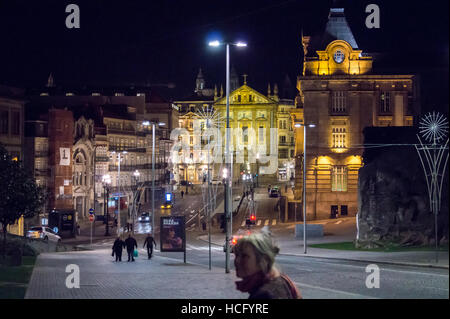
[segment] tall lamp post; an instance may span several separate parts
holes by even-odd
[[[134,232],[135,219],[137,211],[136,209],[138,192],[138,185],[140,174],[138,170],[135,170],[135,171],[133,174],[135,182],[135,185],[136,189],[134,194],[133,195],[133,210],[132,221],[132,225],[131,227],[133,234]]]
[[[260,156],[258,152],[256,155],[256,158],[257,169],[256,176],[256,187],[259,187],[259,160]]]
[[[111,178],[109,174],[105,174],[107,175],[103,175],[102,179],[102,183],[104,188],[104,215],[106,218],[105,236],[110,236],[109,231],[109,214],[108,210],[109,192],[109,186],[111,183]]]
[[[127,151],[123,151],[121,152],[117,152],[118,155],[118,192],[119,196],[118,205],[118,213],[117,220],[118,218],[117,232],[120,237],[120,230],[121,226],[120,219],[121,200],[120,183],[120,165],[122,158],[121,154],[127,154]],[[111,153],[113,154],[117,153],[114,151]]]
[[[309,125],[297,123],[294,125],[296,129],[297,128],[303,127],[304,134],[303,139],[303,193],[302,197],[303,211],[303,236],[304,250],[304,254],[308,253],[307,252],[307,246],[306,225],[307,224],[306,217],[306,127],[310,127],[311,128],[315,127],[315,124],[309,124]]]
[[[232,194],[232,179],[233,175],[232,168],[233,154],[231,153],[229,148],[230,144],[230,122],[229,111],[230,77],[230,67],[229,46],[231,45],[239,47],[245,47],[248,45],[242,42],[232,43],[225,42],[224,43],[217,40],[215,41],[209,42],[209,46],[217,47],[221,45],[226,45],[226,137],[225,156],[230,158],[224,162],[228,165],[228,172],[229,174],[225,181],[226,185],[225,202],[226,209],[227,209],[225,218],[227,222],[226,225],[226,264],[225,269],[228,274],[230,271],[230,255],[229,238],[232,225],[232,202],[231,198]]]
[[[161,126],[165,126],[165,123],[161,122],[157,123],[155,122],[145,121],[142,123],[145,127],[146,126],[152,125],[152,233],[155,234],[155,201],[154,197],[155,181],[155,134],[155,129],[156,125]]]

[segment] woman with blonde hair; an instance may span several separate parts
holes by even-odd
[[[237,289],[243,292],[249,293],[249,299],[302,299],[301,294],[295,285],[289,277],[283,274],[274,266],[275,258],[279,251],[278,247],[274,245],[271,234],[266,229],[258,233],[254,233],[239,239],[233,249],[235,256],[234,262],[236,270],[236,276],[243,279],[236,282]]]

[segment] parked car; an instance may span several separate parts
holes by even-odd
[[[275,188],[271,189],[269,197],[279,197],[279,192],[278,188]]]
[[[222,181],[220,180],[214,179],[209,182],[213,185],[221,185],[222,183]]]
[[[53,230],[48,227],[42,226],[35,226],[30,228],[27,233],[27,238],[42,239],[45,241],[50,241],[59,243],[61,241],[61,237],[54,232]]]
[[[150,214],[149,212],[145,212],[143,213],[138,217],[138,221],[141,222],[150,222]]]

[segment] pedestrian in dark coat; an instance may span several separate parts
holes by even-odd
[[[156,249],[157,245],[154,239],[150,233],[149,233],[147,237],[144,242],[143,248],[145,248],[147,246],[148,259],[151,259],[153,251],[153,244],[154,244]]]
[[[128,263],[130,260],[134,262],[135,261],[133,253],[135,248],[137,249],[138,248],[136,240],[130,234],[126,240],[125,241],[125,245],[127,249],[128,257]]]
[[[115,256],[116,258],[116,262],[119,261],[121,261],[123,248],[125,247],[125,245],[124,240],[123,242],[119,236],[115,241],[112,248],[112,256],[116,255]]]

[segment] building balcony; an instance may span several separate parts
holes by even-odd
[[[146,153],[146,149],[145,147],[141,147],[135,148],[137,147],[124,146],[114,145],[110,145],[108,149],[111,152],[121,152],[125,151],[129,152]]]
[[[294,143],[292,142],[279,142],[278,146],[279,145],[280,146],[289,147],[293,147],[294,145]]]
[[[48,157],[48,151],[36,151],[34,155],[35,159],[36,158]]]
[[[128,135],[133,135],[133,136],[137,135],[137,134],[136,130],[129,128],[131,129],[123,129],[111,128],[107,128],[107,134],[111,134]]]
[[[97,162],[109,162],[110,158],[107,156],[98,156],[100,157],[96,157],[95,160]]]
[[[330,110],[329,113],[330,116],[347,116],[349,115],[347,110]]]
[[[121,171],[128,172],[138,170],[151,170],[152,168],[152,164],[150,163],[148,164],[128,165],[121,165],[120,168]],[[163,169],[164,168],[168,167],[168,163],[155,163],[155,170]],[[109,165],[109,171],[114,172],[118,171],[118,165]]]
[[[49,169],[35,169],[35,176],[48,176],[49,174]]]

